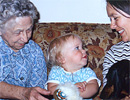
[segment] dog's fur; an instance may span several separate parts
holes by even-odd
[[[120,99],[125,98],[125,97],[130,95],[130,73],[129,75],[130,69],[130,61],[128,60],[121,60],[123,61],[119,61],[111,66],[109,70],[107,76],[106,74],[107,82],[107,83],[103,89],[101,93],[100,98],[105,99]]]

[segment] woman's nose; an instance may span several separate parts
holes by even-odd
[[[21,40],[26,43],[28,40],[27,33],[26,32],[22,32],[21,36]]]
[[[114,21],[111,21],[110,28],[112,29],[116,29],[116,25]]]

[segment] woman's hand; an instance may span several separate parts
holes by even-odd
[[[39,87],[32,87],[30,88],[25,88],[23,92],[24,94],[23,93],[24,100],[50,100],[46,98],[45,99],[44,95],[49,95],[50,93],[50,92],[46,90]]]
[[[50,100],[46,98],[45,99],[44,95],[50,95],[50,92],[46,90],[39,87],[30,87],[32,88],[27,88],[23,89],[23,94],[24,92],[23,96],[24,100]]]
[[[4,82],[0,82],[0,98],[3,99],[11,99],[26,100],[50,100],[44,97],[45,96],[46,96],[50,95],[50,92],[46,90],[39,87],[33,87],[27,88],[19,86],[9,84]]]

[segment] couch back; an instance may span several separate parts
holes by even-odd
[[[102,72],[103,66],[102,66],[104,59],[104,57],[106,53],[110,48],[113,45],[120,41],[121,41],[121,39],[119,35],[115,32],[114,32],[110,29],[110,25],[108,24],[96,24],[78,23],[38,23],[37,25],[36,23],[34,30],[32,39],[37,43],[39,44],[39,45],[42,49],[45,56],[46,58],[46,52],[49,44],[51,40],[52,40],[56,37],[65,34],[70,33],[74,33],[79,35],[82,39],[84,44],[83,45],[83,46],[86,51],[88,55],[88,66],[92,68],[95,72],[98,78],[102,81],[103,75],[102,77]],[[96,100],[96,98],[100,99],[97,97],[95,97]]]

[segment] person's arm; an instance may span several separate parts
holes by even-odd
[[[110,67],[116,62],[114,54],[112,48],[107,52],[107,53],[104,58],[103,69],[103,73],[102,71],[103,77],[103,87],[106,85],[107,81],[106,76]]]
[[[90,81],[85,84],[84,84],[84,82],[82,83],[82,82],[74,84],[79,88],[80,94],[81,97],[83,97],[83,98],[89,98],[93,96],[98,92],[99,86],[96,79],[94,79]],[[83,89],[85,87],[85,89]],[[83,86],[83,88],[82,87]],[[85,85],[85,86],[84,86]]]
[[[50,94],[53,95],[56,89],[56,87],[60,84],[52,83],[48,83],[48,88],[47,86],[48,90],[52,93]]]
[[[12,99],[27,100],[50,100],[46,98],[41,95],[41,94],[45,95],[49,95],[50,93],[50,92],[39,87],[27,88],[22,87],[9,84],[4,82],[0,82],[0,98],[5,99]]]

